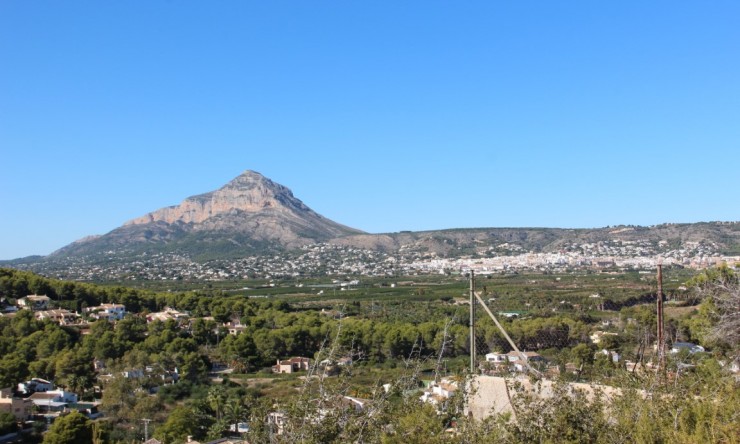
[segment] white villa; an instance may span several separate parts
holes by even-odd
[[[18,299],[16,303],[20,308],[30,309],[34,311],[43,310],[48,310],[51,300],[48,296],[44,295],[28,295],[28,296]]]
[[[102,304],[99,306],[84,308],[85,313],[89,313],[89,316],[96,319],[106,319],[110,321],[122,320],[126,314],[126,309],[124,305],[120,304]]]

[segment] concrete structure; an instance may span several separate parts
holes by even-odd
[[[544,379],[535,384],[527,377],[507,378],[491,376],[475,376],[467,388],[469,396],[465,411],[465,415],[470,415],[477,420],[481,420],[497,414],[510,413],[514,419],[516,415],[511,401],[517,396],[518,391],[523,391],[544,398],[549,398],[555,395],[555,383],[551,380]],[[597,392],[603,395],[607,401],[612,399],[621,394],[620,390],[614,387],[581,383],[569,383],[568,388],[569,392],[577,390],[583,393],[588,399],[592,399]]]

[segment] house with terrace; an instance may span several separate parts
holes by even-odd
[[[17,300],[16,304],[19,308],[28,309],[35,311],[44,310],[48,310],[50,306],[51,300],[48,296],[44,295],[28,295],[28,296],[21,298]]]

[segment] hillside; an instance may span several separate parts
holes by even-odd
[[[485,228],[455,229],[415,232],[403,232],[371,235],[367,234],[352,235],[332,240],[333,244],[390,252],[402,249],[432,253],[436,255],[452,257],[488,251],[499,253],[504,253],[501,249],[510,251],[549,252],[567,251],[575,245],[621,242],[660,244],[673,249],[690,249],[700,245],[705,245],[715,253],[730,255],[740,255],[740,223],[726,222],[709,222],[689,224],[665,224],[648,227],[636,226],[625,226],[585,229],[541,228]]]

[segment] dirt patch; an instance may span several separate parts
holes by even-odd
[[[249,378],[251,379],[246,379],[241,381],[242,385],[252,388],[253,388],[259,385],[268,385],[273,383],[274,379],[272,378]]]
[[[683,317],[691,313],[696,310],[697,310],[697,306],[693,306],[675,307],[667,306],[664,308],[665,314],[669,318],[678,318]]]

